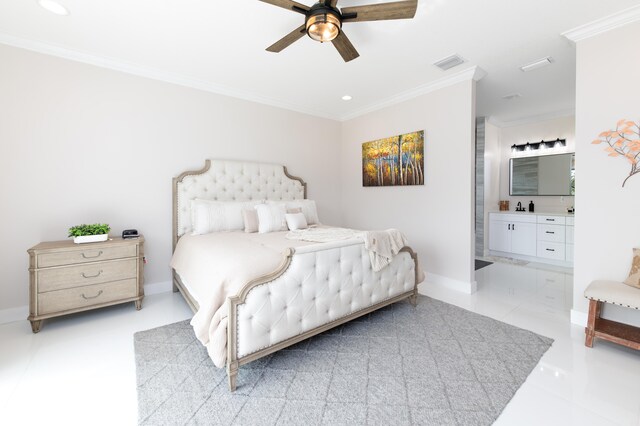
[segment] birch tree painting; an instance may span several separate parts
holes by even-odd
[[[362,144],[363,186],[389,186],[424,185],[424,131],[419,131],[368,142]]]

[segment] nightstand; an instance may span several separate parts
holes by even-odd
[[[30,314],[28,318],[34,333],[39,332],[42,320],[48,318],[134,301],[137,310],[141,310],[143,297],[144,239],[141,235],[138,239],[114,238],[104,242],[76,244],[70,240],[40,243],[28,250],[30,258],[29,270],[30,278]]]

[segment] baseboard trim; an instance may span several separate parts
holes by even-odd
[[[586,327],[587,326],[588,314],[583,312],[572,309],[570,313],[571,321],[572,324],[577,325],[582,327]]]
[[[29,309],[28,305],[4,309],[0,309],[0,324],[4,324],[24,320],[26,321],[29,314]],[[145,295],[153,295],[172,291],[172,281],[164,281],[162,282],[152,283],[144,285]]]
[[[427,277],[426,281],[446,287],[453,290],[467,294],[474,294],[477,290],[477,281],[466,282],[435,274],[431,273],[427,273]]]
[[[172,281],[165,281],[159,282],[154,283],[146,284],[144,286],[145,295],[151,295],[163,293],[172,291]]]
[[[26,306],[21,306],[17,307],[4,309],[0,310],[0,324],[4,324],[23,320],[26,321],[29,314],[29,309],[28,305],[24,305]]]

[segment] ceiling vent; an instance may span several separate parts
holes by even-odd
[[[523,96],[519,93],[513,93],[503,96],[502,98],[506,100],[512,100],[517,99]]]
[[[449,56],[438,61],[433,64],[438,67],[442,70],[445,71],[457,66],[465,62],[465,59],[456,54]]]
[[[554,61],[552,57],[547,57],[540,59],[525,65],[518,67],[524,72],[526,72],[534,70],[543,67],[547,66],[553,63]]]

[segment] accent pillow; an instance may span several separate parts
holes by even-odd
[[[240,230],[244,230],[244,223],[242,214],[242,210],[246,208],[252,208],[262,201],[234,202],[229,202],[198,199],[193,199],[191,203],[192,235],[199,235],[214,232],[220,232]]]
[[[244,233],[253,233],[258,232],[259,226],[258,216],[255,208],[250,209],[244,208],[242,212],[244,224]]]
[[[304,214],[300,212],[301,213],[287,213],[285,216],[287,225],[289,230],[296,231],[294,230],[304,229],[308,228],[307,222]]]
[[[258,218],[258,233],[267,233],[287,230],[287,226],[285,217],[286,213],[285,204],[269,202],[270,203],[256,205],[255,208]]]
[[[287,208],[287,213],[289,214],[302,213],[302,209],[299,207],[295,208]]]
[[[633,260],[630,272],[628,278],[624,282],[624,283],[633,287],[640,288],[640,248],[633,248]]]
[[[304,215],[306,219],[308,225],[320,224],[316,208],[316,204],[314,200],[305,199],[305,200],[286,201],[286,205],[287,209],[295,209],[299,208]]]

